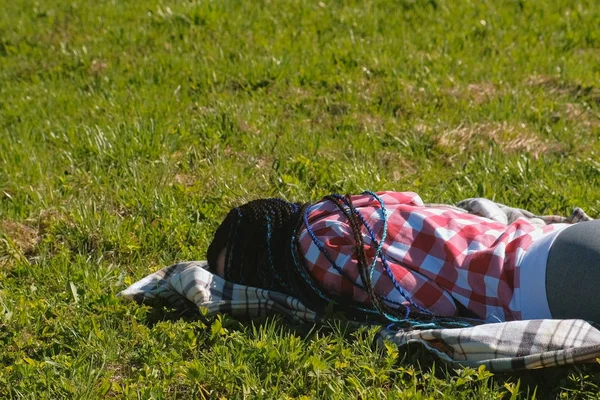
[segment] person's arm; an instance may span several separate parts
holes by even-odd
[[[316,282],[329,294],[366,304],[370,302],[362,280],[360,276],[354,238],[350,225],[345,215],[330,200],[315,204],[311,211],[309,220],[311,234],[305,226],[301,231],[299,238],[299,251],[304,255],[306,267]],[[452,316],[457,314],[457,307],[452,297],[434,281],[414,270],[409,269],[394,259],[394,245],[399,245],[388,237],[384,250],[387,255],[387,270],[379,257],[371,280],[376,293],[398,307],[402,304],[408,303],[402,293],[406,294],[420,307],[428,310],[437,315]],[[416,207],[424,205],[419,196],[411,192],[380,192],[378,195],[387,207],[400,204]],[[377,217],[380,203],[371,195],[352,196],[353,205],[373,224],[377,224]],[[371,239],[365,236],[365,251],[370,266],[377,249],[371,245]]]

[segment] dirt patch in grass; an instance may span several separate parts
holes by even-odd
[[[0,221],[0,233],[4,234],[19,250],[24,256],[32,255],[41,237],[39,230],[15,221],[7,220]]]
[[[370,114],[362,113],[353,114],[353,118],[358,124],[360,128],[361,132],[374,131],[381,131],[385,127],[386,121],[385,119],[379,116]]]
[[[46,210],[41,211],[38,217],[30,218],[23,223],[10,220],[0,220],[0,239],[6,239],[9,247],[18,251],[23,257],[30,258],[37,256],[38,247],[43,238],[48,234],[52,234],[58,226],[63,225],[72,228],[73,224],[69,217],[65,214],[55,209],[51,208]],[[60,234],[55,240],[53,247],[59,246],[59,242],[62,242],[62,238]]]
[[[50,208],[45,210],[41,211],[37,219],[31,219],[27,221],[37,225],[40,237],[44,235],[53,229],[53,227],[62,224],[71,228],[75,225],[74,224],[69,216],[63,211],[54,208]]]
[[[542,138],[529,131],[524,124],[518,125],[511,125],[505,122],[501,123],[491,123],[479,123],[471,125],[462,124],[453,129],[447,130],[440,134],[436,139],[437,146],[443,149],[451,150],[456,153],[461,153],[466,151],[481,150],[492,145],[499,147],[503,151],[508,153],[521,152],[527,152],[536,158],[544,154],[558,151],[560,146],[556,143],[550,143]]]
[[[540,87],[546,90],[548,93],[559,96],[569,96],[589,102],[597,104],[600,104],[600,88],[593,86],[588,86],[569,81],[563,81],[558,78],[547,75],[535,75],[527,78],[526,85],[534,87]]]
[[[194,185],[196,181],[195,177],[193,175],[184,173],[179,173],[174,176],[172,183],[171,181],[171,187],[173,184],[177,184],[181,185],[185,187],[190,187]]]
[[[567,103],[564,107],[562,114],[569,120],[586,128],[600,128],[600,115],[590,108],[576,103]]]
[[[377,155],[378,164],[383,171],[388,171],[392,181],[397,182],[403,178],[417,173],[417,168],[414,163],[407,159],[406,156],[394,151],[380,151]]]
[[[102,60],[94,59],[91,64],[89,68],[89,74],[94,75],[98,75],[105,71],[108,67],[108,63],[107,62]]]
[[[473,83],[469,84],[465,87],[456,87],[448,90],[447,94],[454,97],[463,99],[467,99],[471,101],[476,104],[480,104],[484,103],[488,101],[495,96],[498,92],[498,87],[494,84],[490,82],[481,82],[477,83]]]
[[[245,120],[241,118],[237,118],[237,126],[239,131],[245,134],[257,135],[261,132],[257,127]]]
[[[494,96],[497,92],[497,88],[494,84],[487,82],[481,82],[483,83],[471,84],[467,85],[467,91],[473,100],[478,104],[487,101]]]

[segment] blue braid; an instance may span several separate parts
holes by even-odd
[[[371,239],[377,246],[376,253],[372,264],[370,268],[370,277],[373,276],[374,267],[376,263],[378,255],[380,255],[383,262],[385,259],[385,255],[381,251],[384,243],[384,239],[379,242],[377,241],[375,233],[364,217],[355,209],[354,215],[358,216],[367,230]],[[391,303],[396,304],[405,308],[405,312],[404,319],[407,319],[410,311],[409,307],[402,303],[389,301],[388,299],[382,299]],[[351,208],[347,198],[338,194],[334,194],[331,196],[340,200],[349,208]],[[384,231],[383,238],[387,237],[387,215],[384,213],[382,218],[384,222]],[[402,321],[382,311],[381,312],[386,318],[395,322],[402,322]],[[394,280],[393,274],[391,274],[391,271],[386,270],[387,275],[391,275],[391,279]],[[384,202],[376,196],[377,199],[380,200],[380,205]],[[411,305],[413,303],[405,296]],[[372,292],[376,294],[374,290]]]
[[[297,258],[295,248],[295,241],[296,237],[293,234],[291,241],[291,251],[294,265],[304,280],[313,290],[316,293],[324,300],[328,302],[333,301],[329,297],[324,294],[320,289],[315,286],[305,270],[300,264]]]
[[[374,233],[374,232],[364,217],[357,210],[355,213],[361,220],[366,228],[373,242],[377,244],[377,249],[375,257],[371,266],[371,277],[379,254],[385,271],[391,280],[396,290],[415,308],[425,314],[433,315],[430,311],[423,308],[416,304],[409,293],[397,282],[390,268],[384,253],[381,252],[382,247],[386,237],[387,237],[387,232],[388,218],[386,213],[385,204],[381,198],[376,194],[370,191],[366,191],[361,194],[368,194],[374,197],[380,203],[382,214],[382,219],[384,223],[382,238],[380,242],[378,242]],[[341,199],[348,207],[349,205],[347,199],[342,196],[333,194],[332,196]],[[409,311],[408,306],[405,318],[408,318]]]
[[[377,200],[381,207],[380,211],[384,226],[382,230],[381,239],[378,241],[373,229],[363,216],[355,208],[353,212],[360,219],[367,230],[368,234],[372,241],[376,246],[376,252],[372,263],[369,268],[370,276],[372,279],[378,257],[381,261],[385,272],[392,282],[394,287],[402,297],[406,299],[410,305],[424,314],[436,317],[431,312],[416,304],[412,297],[399,283],[392,272],[388,262],[383,251],[383,246],[387,237],[388,219],[387,212],[384,201],[375,193],[366,190],[363,194],[367,194],[373,197]],[[333,267],[337,271],[354,285],[364,290],[365,287],[354,282],[341,267],[339,267],[328,253],[323,242],[317,238],[310,226],[308,220],[308,208],[303,216],[307,232],[310,236],[313,242]],[[410,322],[409,318],[410,312],[410,307],[399,302],[391,301],[384,299],[385,301],[405,308],[404,321],[381,310],[374,301],[375,309],[389,320],[398,323]],[[338,194],[333,194],[330,196],[340,201],[346,206],[351,209],[348,199]],[[423,328],[434,325],[428,325],[417,321],[419,326]],[[466,326],[458,321],[456,324],[460,326]],[[448,323],[454,325],[451,321]]]
[[[290,243],[293,262],[296,269],[304,280],[304,282],[308,284],[319,297],[329,303],[333,301],[333,300],[317,287],[315,285],[305,269],[298,260],[295,249],[297,237],[297,230],[293,235]],[[307,206],[302,217],[308,233],[318,246],[317,242],[321,242],[316,237],[310,228],[307,217],[308,213],[308,208]],[[377,314],[376,310],[366,308],[355,305],[351,305],[351,307],[362,312],[373,314]],[[325,249],[322,245],[319,249],[326,253]],[[353,282],[348,276],[347,279]],[[332,260],[332,265],[336,266]],[[337,270],[341,271],[338,266]]]
[[[352,207],[348,199],[338,194],[332,194],[330,197],[342,202],[354,215],[358,215],[364,225],[367,229],[372,239],[377,245],[377,250],[372,264],[369,268],[369,281],[372,281],[372,277],[378,254],[380,253],[383,242],[377,243],[374,232],[366,221],[356,209]],[[376,311],[387,319],[398,323],[402,321],[384,311],[380,306],[378,301],[373,300],[372,305]],[[361,277],[365,286],[365,291],[371,296],[376,297],[383,301],[387,300],[376,293],[373,286],[371,286],[368,291],[366,286],[370,284],[364,280],[362,276]],[[406,305],[395,302],[394,303],[405,308],[405,319],[408,315],[409,309]],[[387,228],[387,221],[384,222],[384,227]],[[384,215],[384,221],[386,218],[385,213]]]
[[[366,192],[366,191],[362,194],[370,194],[374,196],[379,202],[381,206],[382,215],[382,219],[384,224],[382,231],[382,237],[380,242],[377,242],[375,235],[371,227],[360,213],[356,212],[355,214],[360,218],[367,230],[373,242],[377,244],[376,252],[372,262],[369,268],[370,274],[370,278],[372,279],[376,263],[379,256],[382,250],[383,245],[387,236],[387,227],[388,223],[387,218],[385,207],[383,202],[378,196],[371,192]],[[332,196],[343,202],[346,206],[350,208],[348,202],[346,198],[338,194],[332,194]]]
[[[382,218],[384,225],[382,229],[382,236],[380,241],[377,245],[376,252],[372,263],[370,267],[370,277],[372,278],[376,263],[378,258],[382,252],[383,245],[387,237],[388,220],[387,213],[383,200],[376,194],[370,191],[366,191],[362,194],[369,194],[375,198],[376,198],[379,203],[381,208],[380,211],[382,215]],[[358,213],[365,224],[370,234],[373,232],[370,227],[362,217],[361,213]],[[377,243],[376,239],[374,243]],[[373,237],[374,235],[370,235]]]
[[[348,281],[352,283],[352,285],[362,290],[366,291],[365,286],[362,285],[354,281],[348,274],[349,273],[339,266],[337,264],[328,253],[324,243],[316,236],[309,223],[308,218],[308,208],[304,211],[303,220],[306,227],[306,230],[313,242],[335,270]],[[389,301],[389,303],[401,306],[402,303],[395,301]],[[336,197],[341,196],[337,194],[332,194],[332,197]],[[375,236],[374,235],[371,230],[371,236]],[[363,223],[367,223],[364,220],[363,218]]]
[[[376,252],[372,262],[369,268],[369,274],[371,283],[377,260],[381,255],[382,262],[386,259],[382,251],[383,245],[387,236],[387,228],[388,224],[386,211],[384,203],[375,193],[366,191],[361,194],[369,194],[376,198],[381,205],[382,219],[384,224],[383,228],[382,239],[378,242],[375,234],[371,227],[363,216],[354,208],[354,215],[358,216],[367,230],[371,239],[376,245]],[[381,314],[385,316],[387,319],[396,323],[401,323],[403,321],[379,309],[378,305],[374,303],[375,306]],[[351,210],[350,204],[347,198],[338,194],[331,195],[339,200],[340,200]],[[410,311],[410,307],[398,302],[391,302],[405,308],[404,320],[408,318]],[[394,283],[395,280],[388,267],[386,271]],[[411,305],[413,302],[405,296]],[[373,294],[377,295],[373,286]],[[398,290],[399,285],[395,285]],[[381,300],[389,301],[385,298]]]
[[[303,217],[304,217],[304,222],[307,227],[307,231],[315,244],[326,257],[330,263],[345,279],[349,281],[355,286],[367,292],[369,292],[366,287],[356,283],[351,279],[343,269],[338,266],[332,258],[328,254],[323,242],[318,239],[310,227],[307,216],[309,211],[307,209]],[[398,321],[396,318],[384,312],[379,306],[378,301],[373,301],[373,308],[369,309],[356,306],[353,307],[362,311],[383,315],[390,320]],[[407,307],[400,302],[392,301],[388,301],[389,303],[397,305],[399,307]],[[382,297],[373,292],[373,295],[383,300]],[[330,197],[335,198],[335,195]]]

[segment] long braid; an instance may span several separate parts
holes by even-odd
[[[364,239],[360,228],[353,213],[352,207],[349,212],[341,205],[337,198],[331,196],[327,196],[324,198],[333,202],[346,217],[350,225],[355,241],[355,250],[357,261],[358,271],[362,281],[364,290],[366,290],[370,298],[376,297],[372,289],[370,282],[369,276],[366,276],[366,256],[364,250]],[[351,203],[351,198],[347,196],[348,201]],[[345,279],[349,280],[349,278],[345,275]],[[379,309],[374,301],[373,300],[374,305]]]
[[[399,315],[399,309],[391,307],[385,303],[381,295],[375,292],[371,277],[371,273],[365,250],[364,237],[362,233],[362,228],[363,222],[358,215],[360,215],[353,205],[351,197],[348,194],[343,201],[348,206],[349,211],[342,206],[339,201],[340,199],[335,196],[327,196],[327,198],[334,202],[347,218],[354,236],[355,242],[355,249],[357,260],[357,267],[363,283],[363,288],[367,293],[376,310],[381,314],[391,319],[404,318],[407,314]]]
[[[368,269],[368,263],[365,251],[364,238],[362,232],[361,226],[357,220],[356,216],[354,214],[355,209],[354,208],[350,196],[346,196],[350,210],[350,212],[345,212],[347,218],[354,236],[355,244],[355,250],[357,257],[357,266],[366,291],[373,303],[373,304],[377,310],[381,311],[382,308],[378,298],[374,293],[374,289],[371,283],[370,275]]]
[[[291,277],[292,281],[296,282],[296,289],[293,293],[297,296],[300,293],[312,293],[312,295],[302,300],[318,310],[325,306],[329,305],[333,306],[332,310],[339,310],[358,318],[363,318],[369,315],[373,316],[379,313],[369,308],[365,308],[363,304],[357,302],[350,298],[335,296],[329,293],[325,293],[320,287],[321,283],[316,282],[309,272],[304,255],[300,253],[298,245],[299,232],[303,224],[307,225],[308,203],[301,210],[303,218],[299,220],[297,225],[293,233],[290,243],[292,251],[290,253],[295,268],[288,271],[291,273],[295,271],[296,275]],[[337,269],[343,277],[354,284],[354,282],[343,269]],[[320,247],[321,252],[326,250]],[[297,279],[298,276],[302,278],[301,280]],[[308,229],[309,234],[313,232]],[[342,212],[346,211],[342,208]]]

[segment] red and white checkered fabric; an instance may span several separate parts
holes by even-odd
[[[383,250],[393,275],[416,304],[440,316],[457,316],[459,303],[482,319],[500,321],[521,319],[520,264],[524,253],[536,238],[556,228],[552,225],[540,228],[521,218],[508,225],[445,206],[426,207],[417,193],[409,192],[378,192],[385,205],[388,221],[387,237],[383,245]],[[308,208],[308,221],[317,238],[323,242],[331,259],[362,287],[362,282],[358,272],[354,240],[348,220],[330,200],[324,200]],[[299,238],[300,251],[304,254],[308,270],[325,291],[333,295],[351,298],[365,304],[371,304],[366,292],[345,279],[331,264],[319,249],[303,225]],[[382,236],[383,222],[381,205],[372,195],[352,196],[352,203],[372,228],[379,240]],[[376,293],[391,301],[408,304],[395,287],[378,258],[372,280]],[[375,254],[376,247],[363,226],[366,254],[371,262]]]

